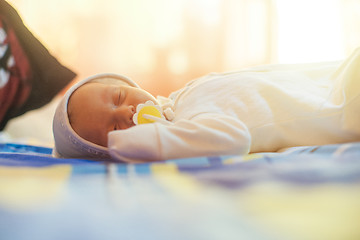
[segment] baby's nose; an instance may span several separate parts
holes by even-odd
[[[124,106],[121,106],[116,109],[115,117],[117,122],[121,122],[127,125],[133,126],[133,118],[132,120],[134,113],[135,115],[135,107],[132,105],[128,105]]]
[[[133,105],[129,105],[128,108],[129,113],[131,116],[131,120],[136,111],[134,106]]]
[[[116,111],[124,115],[125,114],[133,115],[135,112],[135,107],[132,105],[124,105],[119,107],[118,108],[117,106]]]

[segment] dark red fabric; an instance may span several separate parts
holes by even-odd
[[[62,65],[47,49],[32,33],[25,25],[16,10],[10,4],[3,0],[0,0],[0,18],[3,30],[5,28],[6,38],[3,44],[0,40],[1,45],[9,45],[9,51],[4,55],[0,57],[0,66],[10,74],[10,78],[5,80],[9,82],[1,88],[0,93],[0,131],[4,128],[9,120],[31,110],[39,108],[51,101],[53,97],[75,78],[76,74],[68,68]],[[10,56],[14,57],[15,66],[8,67],[7,64]]]
[[[1,78],[0,99],[0,119],[3,119],[7,111],[12,108],[20,107],[25,102],[29,95],[31,90],[31,86],[30,82],[31,76],[31,71],[29,62],[11,26],[7,26],[6,21],[3,16],[0,15],[0,30],[2,31],[3,37],[1,44],[2,48],[7,49],[1,57],[0,71],[2,72]]]

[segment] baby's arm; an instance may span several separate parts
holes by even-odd
[[[159,123],[139,125],[128,129],[110,132],[108,136],[109,144],[108,144],[110,155],[115,159],[128,162],[141,162],[179,158],[202,156],[242,154],[248,154],[251,140],[249,132],[247,128],[242,122],[235,118],[220,114],[201,114],[191,120],[180,120],[170,126]]]

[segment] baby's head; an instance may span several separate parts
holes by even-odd
[[[129,78],[123,76],[111,74],[101,74],[86,79],[76,84],[67,91],[56,110],[53,122],[53,129],[55,144],[54,155],[58,157],[68,157],[77,158],[81,157],[88,158],[108,158],[107,145],[107,135],[109,131],[126,129],[134,126],[132,118],[138,104],[143,103],[150,100],[156,103],[156,99],[150,94],[141,88]]]

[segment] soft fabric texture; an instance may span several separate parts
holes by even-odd
[[[123,85],[128,85],[134,87],[138,87],[137,84],[127,77],[115,74],[99,74],[85,79],[79,82],[70,88],[63,97],[56,110],[53,121],[53,130],[55,146],[53,152],[54,157],[73,158],[80,158],[111,159],[106,148],[90,142],[80,137],[72,128],[69,121],[67,110],[68,101],[73,92],[81,86],[90,82],[98,82],[106,84]]]
[[[9,120],[26,112],[40,107],[51,101],[51,99],[69,83],[76,75],[73,71],[62,65],[25,26],[16,10],[4,0],[0,0],[0,99],[1,103],[0,118],[0,131],[4,128]]]
[[[159,123],[140,125],[124,130],[113,131],[108,134],[109,152],[114,159],[130,162],[138,162],[200,156],[243,154],[250,152],[276,151],[283,148],[308,145],[318,145],[356,141],[360,141],[360,50],[358,49],[344,62],[297,65],[269,65],[241,71],[222,74],[211,74],[191,82],[184,88],[170,95],[167,100],[161,99],[166,105],[166,110],[171,109],[174,114],[173,125],[169,126]]]
[[[18,144],[0,144],[0,232],[1,240],[63,240],[67,239],[92,240],[146,239],[153,240],[223,240],[277,240],[281,239],[322,240],[360,240],[360,142],[345,144],[292,148],[282,153],[253,154],[241,156],[221,156],[199,157],[140,164],[130,164],[101,162],[81,159],[58,159],[50,156],[51,149],[38,146]]]

